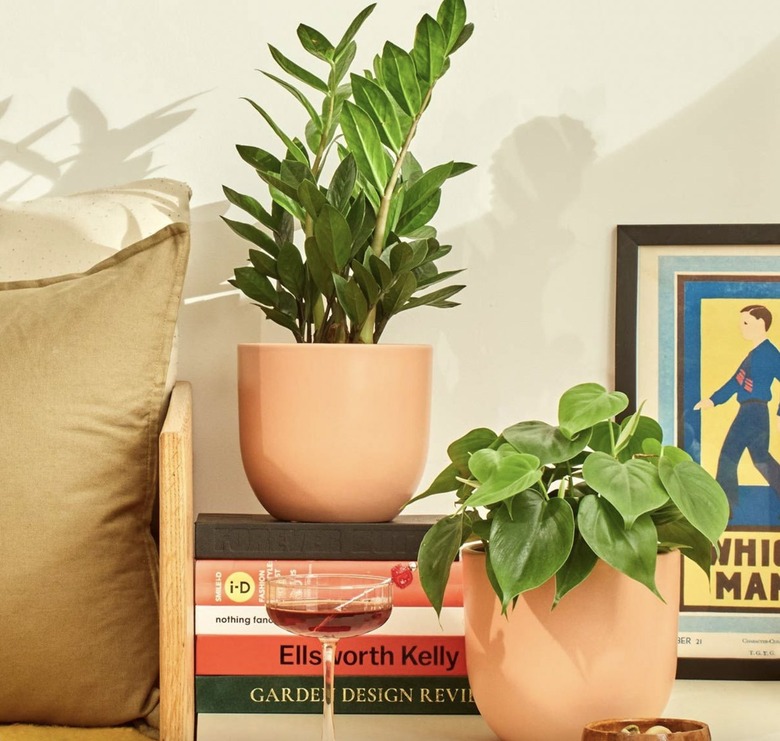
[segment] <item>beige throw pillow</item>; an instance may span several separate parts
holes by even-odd
[[[123,248],[132,245],[172,223],[190,223],[189,205],[191,190],[186,183],[168,178],[152,178],[106,188],[63,196],[50,196],[22,202],[0,202],[0,282],[36,279],[84,271]],[[166,382],[167,392],[171,391],[176,380],[178,355],[175,335],[171,361]]]
[[[157,481],[157,439],[165,409],[165,382],[189,249],[189,232],[186,224],[173,224],[81,273],[30,281],[0,283],[0,721],[89,726],[115,725],[156,717],[158,666],[157,553],[150,531]]]

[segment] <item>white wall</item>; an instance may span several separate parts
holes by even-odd
[[[425,309],[399,317],[386,333],[386,342],[432,342],[436,356],[430,464],[424,483],[444,464],[446,443],[474,425],[501,427],[520,419],[553,416],[559,392],[584,379],[612,383],[614,228],[619,223],[780,222],[780,3],[770,0],[739,3],[732,0],[470,0],[476,35],[456,56],[425,117],[415,151],[426,167],[455,158],[478,163],[479,169],[447,184],[437,224],[444,239],[455,246],[448,265],[468,268],[462,307],[448,311]],[[228,210],[220,185],[259,193],[255,176],[233,151],[235,142],[276,148],[274,136],[240,96],[261,99],[286,128],[297,129],[298,105],[254,69],[272,69],[267,42],[298,58],[295,27],[302,20],[336,38],[365,0],[267,2],[263,0],[87,0],[19,2],[0,0],[3,30],[0,57],[0,198],[22,199],[118,184],[153,174],[185,180],[193,187],[193,250],[185,293],[191,298],[224,290],[220,284],[244,259],[247,244],[232,236],[218,218]],[[261,511],[244,479],[238,452],[234,349],[237,342],[284,338],[252,305],[231,297],[182,308],[180,376],[194,382],[196,422],[196,506],[199,511]],[[422,12],[435,12],[436,0],[382,0],[358,39],[366,61],[388,38],[407,46]],[[416,511],[434,511],[445,504],[432,498]]]

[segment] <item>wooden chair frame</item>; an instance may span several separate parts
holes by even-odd
[[[193,741],[195,736],[194,676],[194,602],[193,543],[194,539],[192,457],[192,392],[190,384],[184,381],[176,383],[159,440],[160,545],[160,741]]]

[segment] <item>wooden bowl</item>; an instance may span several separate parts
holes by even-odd
[[[596,721],[588,724],[583,730],[581,741],[628,741],[632,739],[647,741],[711,741],[711,735],[707,724],[693,720],[669,718],[642,718],[632,719],[613,719]],[[641,732],[657,725],[663,726],[671,730],[671,734],[625,734],[620,731],[628,725],[637,725]]]

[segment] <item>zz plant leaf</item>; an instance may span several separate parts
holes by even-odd
[[[368,5],[350,21],[341,36],[332,36],[302,22],[296,30],[304,63],[270,45],[273,70],[262,70],[266,81],[294,97],[296,111],[304,118],[296,135],[260,99],[244,98],[267,124],[270,143],[259,146],[238,144],[239,157],[254,169],[267,189],[267,201],[224,186],[227,200],[250,218],[249,222],[224,219],[233,232],[276,260],[284,259],[284,267],[263,264],[263,275],[277,281],[283,297],[261,305],[267,318],[289,329],[298,342],[376,343],[391,319],[401,312],[423,307],[450,308],[459,305],[450,299],[464,287],[452,284],[426,291],[430,275],[448,282],[458,271],[438,270],[435,264],[450,252],[437,246],[412,264],[383,260],[385,253],[415,240],[436,241],[436,230],[431,223],[438,210],[445,181],[474,167],[455,161],[425,169],[411,151],[422,118],[431,103],[433,91],[451,67],[451,56],[472,34],[464,0],[443,0],[436,14],[423,14],[408,47],[387,39],[375,55],[373,71],[354,71],[358,34],[375,9],[375,4]],[[258,295],[258,288],[240,267],[231,282],[241,291]],[[290,256],[290,245],[299,252],[300,262]],[[274,140],[281,151],[271,152]]]

